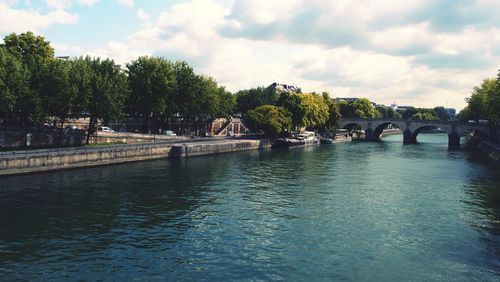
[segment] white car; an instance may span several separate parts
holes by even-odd
[[[108,127],[103,126],[99,128],[99,131],[108,132],[115,132],[114,130],[109,127]]]
[[[163,134],[169,136],[177,136],[176,133],[170,130],[165,130]]]

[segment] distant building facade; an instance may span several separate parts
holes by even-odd
[[[299,92],[301,91],[299,87],[291,85],[274,82],[269,87],[275,88],[277,90],[286,91],[295,92]]]

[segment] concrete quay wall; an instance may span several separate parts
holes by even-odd
[[[38,150],[14,151],[10,152],[0,153],[0,176],[5,175],[38,172],[54,170],[104,165],[129,162],[148,160],[167,158],[181,158],[241,151],[264,149],[271,147],[271,142],[267,140],[212,140],[210,141],[183,143],[162,142],[145,144],[113,145],[100,147],[69,148]]]
[[[176,145],[172,146],[170,154],[170,158],[181,158],[214,154],[217,154],[231,152],[235,152],[252,150],[265,149],[271,148],[272,142],[265,140],[234,140],[229,141],[224,142],[191,143]]]
[[[76,148],[28,151],[19,151],[8,153],[2,153],[0,156],[0,175],[5,175],[36,172],[63,169],[103,165],[164,158],[168,157],[172,144],[141,144],[140,146],[136,145],[128,145],[108,146],[100,148]]]
[[[492,142],[492,141],[487,140],[482,142],[479,145],[479,149],[483,152],[487,154],[488,156],[495,164],[500,165],[500,144]]]

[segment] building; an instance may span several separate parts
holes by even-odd
[[[274,88],[277,90],[285,91],[296,92],[300,92],[300,88],[296,86],[286,84],[282,84],[275,82],[268,86]]]

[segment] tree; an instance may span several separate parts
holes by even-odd
[[[350,118],[375,118],[380,116],[380,114],[375,108],[372,104],[371,101],[365,98],[360,98],[350,102],[343,100],[339,101],[340,111],[343,117]]]
[[[15,117],[15,111],[19,110],[18,103],[26,94],[29,90],[28,86],[29,80],[29,74],[26,68],[21,61],[11,54],[4,48],[0,48],[0,120],[10,119]]]
[[[265,105],[257,107],[253,110],[248,110],[246,119],[247,123],[250,129],[258,131],[262,130],[266,135],[273,137],[277,136],[282,133],[291,131],[292,121],[291,113],[284,108],[271,105]]]
[[[403,119],[409,119],[414,115],[417,113],[418,113],[418,109],[410,106],[405,109],[400,111],[399,113],[400,113]]]
[[[445,121],[449,120],[450,116],[449,118],[448,111],[442,106],[438,106],[433,109],[436,113],[440,121],[441,120]]]
[[[150,119],[158,119],[162,116],[166,116],[167,108],[171,108],[172,104],[176,81],[172,63],[164,58],[160,58],[144,56],[137,59],[126,65],[128,70],[128,80],[131,90],[131,94],[127,102],[128,108],[128,112],[133,115],[138,115],[146,118],[146,125],[145,132],[150,132]]]
[[[329,108],[323,97],[317,94],[311,93],[306,93],[304,94],[298,94],[303,96],[302,102],[305,109],[305,117],[304,122],[305,120],[304,127],[310,129],[319,129],[325,125],[329,117]]]
[[[177,114],[181,121],[179,130],[181,133],[184,132],[184,127],[187,120],[192,120],[194,116],[193,110],[193,103],[195,99],[196,86],[200,79],[194,72],[192,67],[190,67],[187,63],[183,61],[179,61],[174,64],[174,71],[176,79],[176,85],[173,102],[176,108],[173,112],[173,114]]]
[[[338,104],[335,100],[330,97],[329,93],[325,92],[323,92],[323,98],[325,102],[325,103],[328,107],[328,118],[324,125],[322,129],[325,131],[331,131],[335,129],[336,128],[341,117],[340,110],[340,108]]]
[[[490,105],[491,97],[494,97],[495,90],[497,86],[497,82],[496,79],[485,79],[480,86],[473,87],[472,95],[466,99],[468,106],[471,115],[473,120],[485,119],[490,120],[494,119],[496,113],[493,110],[493,105]]]
[[[59,127],[60,127],[59,131],[58,144],[61,142],[62,132],[66,118],[72,109],[76,94],[70,84],[69,78],[70,66],[70,61],[54,59],[46,63],[42,72],[40,86],[40,94],[42,99],[42,103],[44,111],[48,116],[58,118]]]
[[[276,103],[280,96],[281,92],[279,92],[273,87],[266,87],[268,88],[260,87],[256,88],[250,88],[252,89],[238,91],[236,94],[236,110],[244,115],[248,110],[254,109],[262,105],[272,105]]]
[[[427,111],[420,109],[422,110],[413,115],[410,119],[417,120],[437,120],[439,119],[436,113],[431,109],[427,109]]]
[[[0,45],[0,48],[4,48],[15,57],[22,61],[29,73],[29,90],[23,92],[21,96],[17,98],[16,107],[16,112],[26,125],[27,123],[41,121],[44,116],[42,105],[42,100],[39,92],[43,74],[42,74],[45,64],[54,58],[54,49],[50,46],[50,42],[46,41],[43,36],[37,36],[30,32],[18,34],[12,33],[4,37],[4,43]]]
[[[384,106],[375,106],[376,110],[380,113],[380,116],[384,118],[395,119],[400,119],[402,118],[401,114],[394,110],[393,108]]]
[[[98,120],[102,119],[105,122],[118,118],[122,115],[124,103],[129,93],[128,83],[126,74],[121,70],[119,65],[116,65],[114,60],[95,58],[90,61],[90,66],[92,71],[91,90],[89,100],[87,107],[87,111],[90,115],[89,126],[87,138],[87,145],[89,142],[90,135],[96,131],[96,127]]]
[[[70,68],[68,76],[70,86],[73,93],[74,97],[73,103],[70,111],[73,117],[79,117],[84,115],[84,113],[88,107],[90,99],[92,98],[92,80],[94,74],[92,70],[92,58],[88,57],[82,57],[76,58],[71,61]]]

